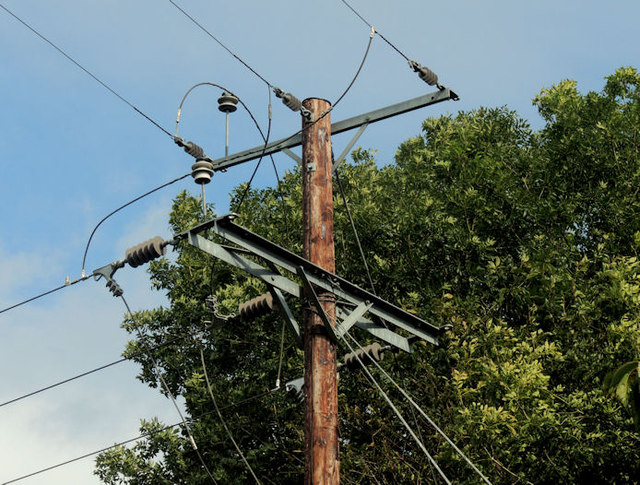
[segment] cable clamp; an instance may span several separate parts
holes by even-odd
[[[106,280],[106,286],[112,294],[116,297],[122,296],[123,292],[122,288],[121,288],[113,278],[116,271],[124,266],[125,262],[124,259],[116,262],[106,265],[93,271],[93,276],[95,281],[99,281],[103,276]]]

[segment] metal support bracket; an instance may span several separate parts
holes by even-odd
[[[295,161],[301,164],[302,164],[302,158],[288,148],[283,148],[282,151],[284,153],[294,160]]]
[[[350,330],[367,311],[373,306],[371,303],[365,301],[360,303],[355,309],[344,318],[343,317],[341,322],[336,330],[338,337],[341,337]]]
[[[368,120],[361,125],[359,129],[348,144],[339,156],[337,160],[334,160],[333,165],[333,173],[335,173],[353,147],[354,145],[363,133],[369,124]]]
[[[305,285],[311,287],[309,298],[317,297],[316,290],[333,293],[338,301],[336,316],[339,323],[336,328],[332,327],[325,312],[319,312],[331,335],[338,338],[354,326],[364,330],[398,348],[407,352],[411,351],[410,339],[421,339],[438,346],[438,336],[448,328],[434,326],[342,278],[234,223],[235,215],[229,214],[206,222],[175,236],[175,240],[186,239],[189,243],[215,257],[262,280],[270,288],[274,288],[298,298],[303,298],[303,288],[299,284],[280,273],[279,269],[300,277]],[[198,235],[206,229],[239,247],[223,246]],[[387,328],[363,317],[368,313],[390,326]],[[299,335],[299,327],[291,325],[294,329],[294,335]],[[266,266],[261,265],[257,260],[265,261]],[[246,255],[248,250],[252,256],[250,260]],[[319,302],[312,302],[318,308]],[[289,323],[295,322],[295,319],[289,319]]]
[[[299,326],[288,305],[284,296],[280,290],[273,286],[269,286],[269,291],[278,303],[283,317],[288,325],[291,332],[299,348],[303,348],[303,341]]]
[[[105,278],[106,282],[106,286],[116,298],[123,294],[123,290],[118,284],[113,277],[115,273],[118,269],[123,267],[125,263],[123,259],[106,265],[93,271],[93,276],[95,281],[99,281],[101,278]]]
[[[337,343],[337,336],[331,323],[326,313],[323,308],[321,303],[303,267],[299,265],[297,272],[301,279],[306,290],[306,295],[311,301],[321,319],[329,337],[334,343]]]

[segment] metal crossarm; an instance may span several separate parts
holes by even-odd
[[[459,99],[457,94],[448,88],[444,88],[440,90],[383,108],[331,124],[331,135],[342,133],[359,127],[365,124],[370,124],[401,114],[445,101]],[[302,141],[302,133],[278,140],[265,145],[261,145],[238,153],[213,160],[208,160],[212,163],[214,171],[224,171],[230,167],[281,151],[301,145]]]
[[[246,257],[247,250],[254,256],[263,260],[269,265],[274,265],[294,275],[299,275],[301,270],[308,283],[320,289],[334,293],[338,300],[351,305],[351,312],[341,308],[337,315],[341,321],[333,331],[342,334],[354,325],[365,330],[406,351],[411,351],[408,339],[367,319],[363,315],[367,313],[409,333],[413,338],[419,338],[438,346],[438,336],[450,327],[437,327],[372,294],[352,283],[322,268],[233,222],[235,214],[230,214],[206,222],[176,236],[175,240],[186,239],[189,243],[215,257],[260,279],[269,286],[298,298],[303,297],[302,286],[279,273]],[[206,230],[238,246],[237,250],[231,247],[218,244],[199,235]]]

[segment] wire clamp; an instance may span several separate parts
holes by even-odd
[[[122,288],[121,288],[113,278],[114,275],[117,270],[118,269],[124,266],[125,262],[122,260],[106,265],[93,271],[93,276],[95,281],[99,281],[103,276],[106,280],[106,286],[112,294],[116,297],[122,296],[123,292]]]

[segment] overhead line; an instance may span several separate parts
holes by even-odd
[[[174,179],[151,190],[145,193],[122,205],[110,213],[101,220],[94,228],[90,236],[86,245],[83,257],[82,266],[82,274],[84,275],[86,259],[88,250],[93,237],[95,233],[102,223],[103,223],[109,218],[121,210],[138,201],[157,191],[181,180],[182,180],[192,174],[190,172],[186,174]]]
[[[410,58],[406,55],[397,47],[390,41],[381,33],[376,29],[376,32],[381,38],[384,41],[391,47],[406,60],[410,62]],[[345,0],[341,0],[359,19],[368,26],[373,29],[373,25],[370,23],[359,13]]]
[[[5,406],[16,402],[62,385],[73,381],[91,374],[108,368],[121,363],[130,359],[126,358],[123,358],[121,359],[104,365],[58,382],[54,384],[49,385],[43,388],[28,393],[18,397],[2,403],[0,403],[0,408]]]
[[[30,473],[5,482],[1,485],[6,485],[20,481],[61,467],[116,448],[162,432],[185,424],[181,421],[152,432],[144,433],[138,436],[92,452],[87,453],[82,455],[51,466]],[[228,409],[234,408],[251,401],[265,396],[271,393],[284,388],[280,388],[263,392],[229,405],[221,407],[219,411],[224,411]],[[199,416],[191,421],[197,420],[214,413],[216,411],[210,411]]]
[[[98,77],[82,65],[67,53],[33,27],[2,4],[0,4],[0,7],[15,19],[22,24],[41,39],[47,43],[71,62],[80,69],[92,78],[111,93],[167,135],[172,138],[173,138],[172,134],[153,119],[117,92],[105,82]]]
[[[213,40],[217,43],[231,55],[248,69],[271,88],[275,87],[269,82],[261,75],[247,63],[237,55],[228,47],[221,41],[216,37],[207,29],[191,15],[182,8],[172,0],[168,1],[193,23],[209,36]]]
[[[84,281],[91,276],[83,276],[78,279],[64,284],[40,294],[6,308],[0,310],[0,314],[8,311],[30,302],[40,298],[56,292],[65,288],[73,285],[79,282]]]

